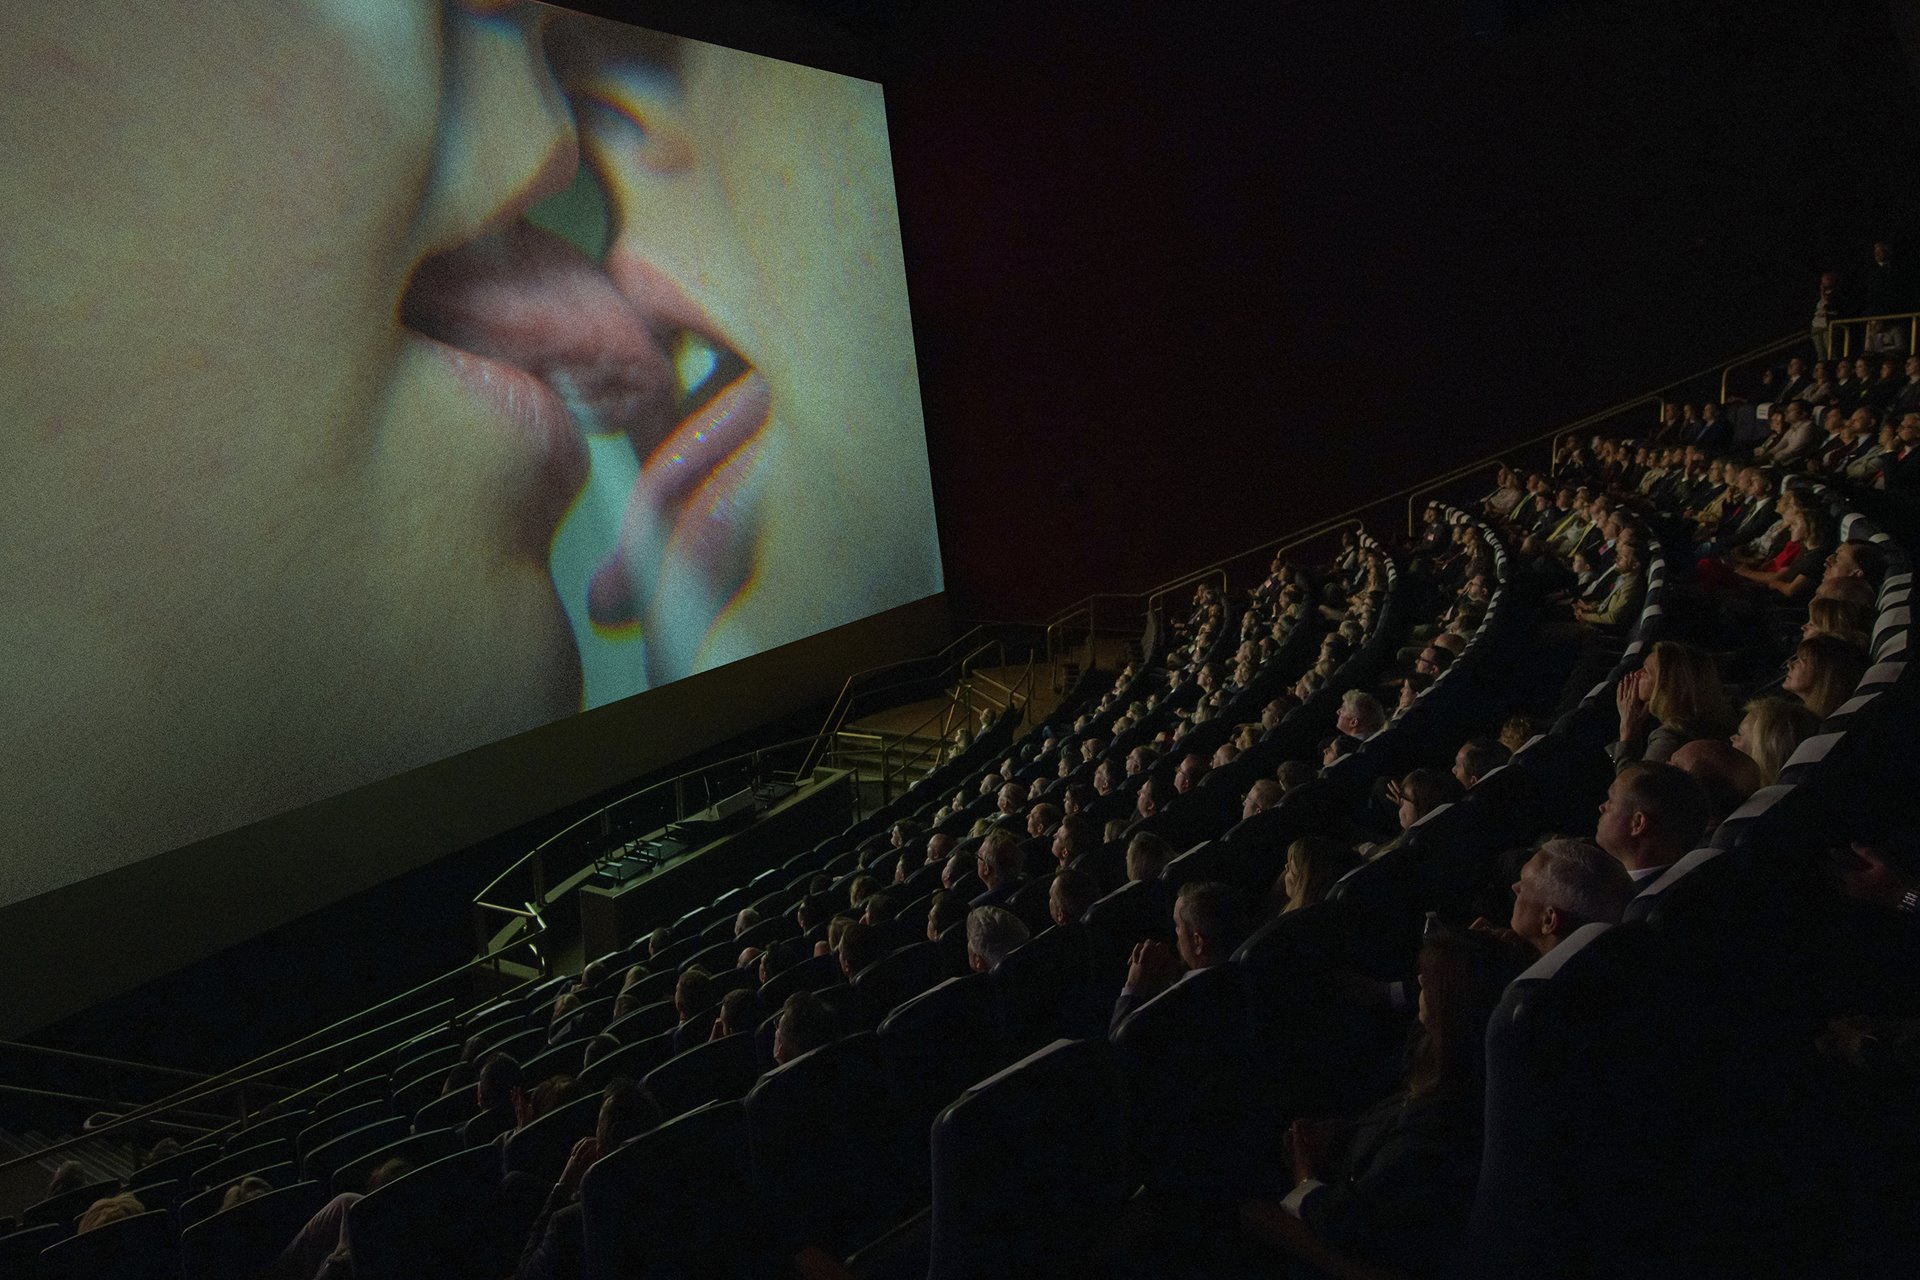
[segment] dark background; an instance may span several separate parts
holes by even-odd
[[[882,0],[677,4],[571,0],[575,7],[884,81],[948,585],[958,616],[1038,620],[1094,590],[1138,590],[1787,333],[1807,320],[1821,269],[1856,272],[1877,237],[1920,254],[1915,90],[1886,3],[1540,0],[1143,3],[1139,0]]]
[[[1803,326],[1821,269],[1857,273],[1876,237],[1920,263],[1915,86],[1888,5],[1648,0],[1149,4],[1134,0],[709,0],[662,3],[574,0],[572,7],[881,80],[885,84],[948,588],[958,617],[1040,619],[1094,590],[1139,590]],[[476,888],[538,837],[532,827],[392,881],[49,1029],[46,1041],[213,1066],[232,1062],[466,958],[466,903]]]

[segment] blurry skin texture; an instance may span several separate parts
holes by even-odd
[[[599,178],[611,210],[610,274],[639,263],[672,281],[770,387],[771,412],[731,521],[754,529],[748,589],[732,594],[742,566],[703,562],[684,516],[655,581],[636,584],[658,599],[648,675],[656,682],[724,662],[912,598],[900,582],[938,583],[932,537],[873,538],[874,520],[845,518],[856,509],[915,528],[914,512],[931,512],[920,423],[900,421],[904,406],[917,406],[917,385],[892,192],[884,117],[876,86],[806,68],[584,18],[559,18],[548,29],[548,47],[578,112],[584,158]]]
[[[10,900],[188,841],[548,722],[581,707],[580,661],[548,567],[549,545],[585,474],[398,319],[399,302],[420,262],[505,226],[568,181],[583,147],[556,65],[582,71],[569,43],[588,20],[514,5],[392,0],[224,0],[15,6],[0,13],[0,164],[0,674],[0,842],[38,855],[0,894]],[[589,69],[631,66],[640,55],[672,70],[625,81],[674,152],[664,170],[615,155],[612,129],[580,117],[616,216],[615,256],[643,257],[705,308],[771,388],[771,411],[744,495],[733,564],[743,589],[725,600],[672,553],[658,570],[663,674],[675,676],[872,611],[857,566],[874,519],[843,520],[856,489],[912,460],[930,532],[912,570],[937,582],[922,438],[851,441],[860,423],[897,420],[914,376],[890,194],[853,179],[888,165],[876,89],[786,65],[652,38]],[[822,379],[839,367],[870,368],[872,377]]]

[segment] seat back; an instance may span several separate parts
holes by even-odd
[[[270,1269],[290,1241],[325,1202],[324,1189],[319,1182],[302,1182],[258,1197],[185,1226],[179,1238],[183,1280],[256,1280]]]
[[[1097,1250],[1112,1237],[1129,1192],[1123,1101],[1114,1055],[1104,1040],[1056,1041],[1001,1072],[970,1087],[938,1116],[932,1131],[933,1206],[928,1280],[972,1280],[976,1277],[1082,1275]]]
[[[1157,880],[1133,881],[1094,902],[1083,919],[1088,931],[1094,982],[1117,993],[1124,982],[1127,960],[1136,944],[1151,938],[1173,946],[1172,898],[1166,887]]]
[[[96,1200],[118,1194],[123,1186],[118,1179],[108,1179],[77,1188],[47,1198],[27,1207],[20,1215],[22,1226],[55,1225],[70,1233],[75,1218]]]
[[[694,1046],[650,1070],[643,1079],[666,1115],[676,1115],[711,1102],[730,1101],[744,1097],[759,1076],[759,1060],[752,1032],[740,1032]]]
[[[600,1057],[583,1069],[578,1078],[578,1084],[587,1089],[603,1089],[608,1081],[616,1076],[625,1075],[638,1079],[673,1055],[674,1029],[671,1027]]]
[[[298,1131],[294,1138],[295,1160],[302,1160],[310,1151],[340,1135],[387,1118],[391,1114],[386,1103],[375,1100],[344,1111],[326,1115]],[[474,1093],[472,1088],[461,1090],[471,1098]]]
[[[894,951],[871,964],[855,975],[852,985],[865,1016],[866,1026],[876,1026],[897,1006],[927,990],[942,978],[943,963],[939,946],[930,941],[919,941]]]
[[[479,1255],[475,1244],[492,1239],[490,1217],[501,1172],[498,1152],[491,1144],[461,1151],[401,1176],[351,1204],[346,1218],[353,1243],[355,1280],[415,1280],[426,1275],[451,1279],[488,1274],[493,1260]]]
[[[566,1103],[513,1133],[507,1140],[503,1162],[505,1170],[526,1172],[547,1185],[557,1180],[574,1146],[579,1140],[594,1133],[603,1098],[596,1091]]]
[[[924,1138],[935,1115],[970,1085],[1003,1066],[1011,1057],[1004,1051],[993,983],[987,975],[970,974],[947,980],[895,1009],[881,1024],[876,1035],[911,1132]]]
[[[406,1137],[411,1127],[407,1118],[395,1117],[373,1123],[334,1138],[310,1150],[299,1164],[302,1178],[329,1183],[336,1170],[365,1154]]]
[[[44,1280],[179,1280],[179,1263],[176,1232],[170,1212],[155,1210],[108,1223],[50,1246],[39,1256],[39,1276]]]
[[[415,1132],[425,1132],[444,1127],[458,1128],[478,1112],[478,1104],[475,1086],[468,1085],[439,1096],[421,1106],[412,1116],[412,1127]]]
[[[190,1188],[201,1189],[226,1186],[243,1176],[271,1166],[291,1162],[295,1154],[295,1144],[286,1138],[242,1148],[194,1171],[188,1180]]]
[[[387,1161],[398,1158],[418,1167],[446,1157],[462,1149],[463,1143],[456,1128],[441,1128],[407,1136],[358,1156],[337,1168],[332,1175],[331,1191],[335,1196],[345,1192],[365,1193],[369,1175]]]
[[[580,1189],[585,1245],[584,1280],[630,1280],[634,1276],[723,1274],[746,1242],[739,1223],[750,1207],[751,1167],[744,1105],[738,1101],[710,1104],[677,1117],[606,1154],[587,1170]]]
[[[841,1256],[891,1225],[914,1186],[924,1184],[925,1166],[909,1169],[897,1111],[876,1036],[860,1032],[796,1057],[761,1078],[744,1100],[753,1162],[753,1180],[759,1212],[779,1252],[813,1243]]]
[[[991,974],[1007,1054],[1025,1055],[1063,1035],[1073,1038],[1103,1034],[1106,1019],[1097,1012],[1102,1001],[1094,994],[1087,930],[1079,924],[1049,928],[1006,956]]]
[[[1232,1195],[1250,1186],[1261,1150],[1277,1150],[1278,1135],[1265,1099],[1254,1086],[1246,969],[1230,962],[1194,973],[1134,1010],[1113,1032],[1126,1083],[1136,1156],[1149,1188],[1209,1200]]]
[[[68,1236],[68,1229],[62,1225],[47,1223],[23,1228],[0,1235],[0,1276],[13,1277],[19,1280],[36,1280],[39,1275],[39,1259],[44,1250]]]

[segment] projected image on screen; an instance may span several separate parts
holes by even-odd
[[[940,573],[882,97],[876,84],[539,6],[287,0],[265,5],[13,6],[0,19],[0,58],[17,103],[0,120],[10,194],[0,205],[0,768],[0,902],[14,901],[938,592]]]

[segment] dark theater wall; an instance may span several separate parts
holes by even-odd
[[[950,595],[960,617],[1040,618],[1092,590],[1135,590],[1699,368],[1803,323],[1820,269],[1854,267],[1882,235],[1920,255],[1915,96],[1885,4],[1638,0],[1437,4],[1360,0],[1339,4],[1024,0],[808,0],[803,5],[583,3],[581,7],[885,79]],[[1466,34],[1493,10],[1508,20],[1485,40]]]

